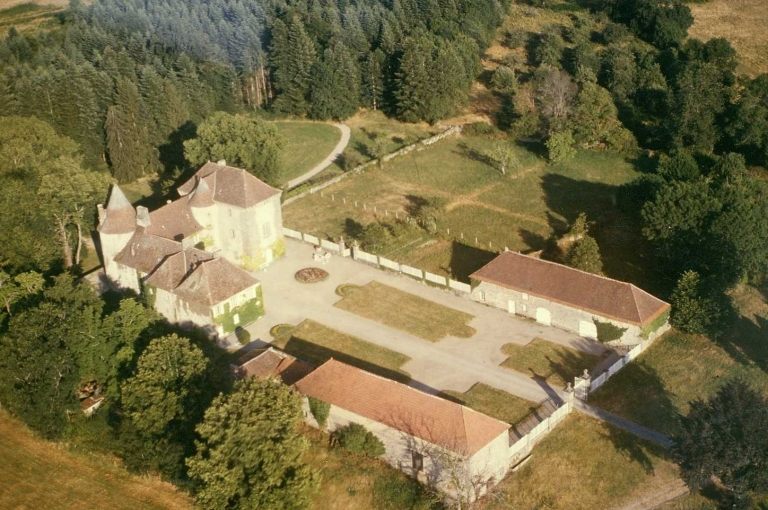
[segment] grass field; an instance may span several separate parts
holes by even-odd
[[[627,433],[581,415],[575,414],[568,418],[534,449],[530,462],[518,471],[507,476],[489,497],[484,498],[479,506],[483,509],[510,509],[591,510],[599,508],[617,508],[645,494],[651,493],[677,479],[677,467],[656,447],[640,441]]]
[[[328,447],[328,437],[318,431],[307,429],[305,432],[312,445],[305,458],[309,464],[319,470],[321,478],[320,487],[309,506],[310,510],[357,510],[361,509],[382,510],[437,510],[441,508],[434,496],[423,489],[418,483],[380,461],[351,454],[341,449]]]
[[[706,41],[711,38],[722,37],[727,38],[738,52],[739,67],[738,71],[753,75],[768,72],[768,32],[765,27],[768,23],[768,6],[764,0],[710,0],[706,2],[689,4],[695,20],[689,31],[689,35]]]
[[[768,305],[756,295],[757,289],[742,288],[735,295],[736,300],[753,302],[754,314],[742,316],[727,337],[730,341],[715,342],[705,336],[695,336],[674,332],[668,333],[634,362],[626,367],[594,394],[589,397],[591,402],[633,420],[666,433],[675,433],[678,429],[677,415],[687,413],[690,400],[709,398],[724,382],[736,377],[743,378],[768,396]],[[629,391],[634,396],[630,399],[625,398]]]
[[[67,4],[67,1],[55,0],[48,2],[40,1],[36,2],[12,0],[0,0],[0,31],[4,33],[13,26],[20,31],[34,29],[51,20],[54,15],[62,11]]]
[[[556,344],[536,337],[532,342],[524,346],[513,344],[507,344],[502,347],[502,352],[509,357],[500,365],[545,381],[553,387],[564,388],[568,382],[573,382],[574,377],[581,374],[584,369],[592,369],[600,361],[600,357]]]
[[[470,338],[476,331],[466,324],[474,317],[464,312],[438,304],[415,295],[374,281],[360,287],[345,287],[344,297],[334,305],[339,308],[406,332],[432,342],[437,341],[449,335],[462,338]]]
[[[306,320],[295,327],[280,327],[275,331],[273,344],[294,356],[311,364],[318,366],[332,357],[338,360],[383,376],[403,382],[410,381],[409,373],[401,370],[401,366],[411,359],[408,356],[376,345],[356,337],[345,334],[311,320]]]
[[[440,237],[431,236],[415,242],[410,239],[399,248],[382,254],[400,261],[463,280],[495,252],[506,247],[513,250],[530,251],[543,249],[551,236],[563,233],[580,212],[585,211],[596,224],[594,233],[603,250],[605,271],[611,276],[642,283],[647,256],[637,226],[616,208],[617,186],[638,176],[631,163],[616,155],[608,153],[581,152],[572,161],[562,165],[550,165],[522,146],[517,149],[520,166],[503,177],[479,156],[495,142],[487,138],[462,136],[445,139],[425,150],[412,153],[387,163],[383,170],[372,169],[284,207],[284,220],[286,226],[332,239],[350,233],[349,224],[366,224],[375,220],[390,222],[403,218],[422,201],[439,198],[443,205],[436,214]],[[485,251],[466,257],[462,251]]]
[[[274,123],[284,142],[281,158],[281,180],[285,182],[298,176],[309,170],[326,158],[338,142],[341,135],[339,130],[332,125],[318,122],[279,121]]]
[[[0,509],[93,509],[97,508],[122,509],[189,509],[193,507],[191,499],[169,484],[154,478],[132,476],[114,460],[105,456],[87,455],[67,451],[63,446],[37,438],[22,423],[0,410]]]
[[[442,391],[441,396],[503,421],[512,425],[517,424],[537,408],[538,404],[481,383],[477,383],[464,393],[453,391]]]

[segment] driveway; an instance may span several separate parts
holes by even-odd
[[[308,171],[301,175],[289,181],[287,184],[288,189],[295,187],[310,179],[332,164],[343,152],[348,144],[351,136],[350,128],[344,124],[337,123],[333,125],[341,131],[341,138],[332,151],[325,159]]]
[[[382,270],[350,259],[334,256],[323,266],[330,274],[328,280],[313,284],[302,284],[295,280],[294,273],[303,267],[319,265],[312,258],[312,246],[286,238],[286,256],[255,275],[263,284],[266,315],[248,327],[252,338],[267,342],[271,340],[269,331],[272,326],[283,323],[297,324],[305,319],[311,319],[335,329],[409,356],[412,360],[401,367],[413,377],[412,385],[428,391],[452,390],[464,392],[478,381],[532,401],[540,401],[555,394],[562,395],[562,388],[553,389],[527,375],[498,366],[506,357],[500,350],[505,343],[526,344],[537,337],[586,352],[601,354],[606,350],[601,344],[558,329],[544,326],[531,321],[510,315],[504,311],[481,304],[443,289],[432,287],[411,278]],[[440,304],[466,312],[475,317],[468,323],[477,331],[471,338],[446,337],[434,343],[332,306],[340,297],[334,292],[338,285],[345,283],[363,285],[373,280],[420,296]]]

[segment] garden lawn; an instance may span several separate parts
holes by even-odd
[[[625,432],[574,412],[534,449],[530,461],[519,470],[508,475],[478,506],[482,509],[516,509],[587,510],[617,508],[675,483],[678,477],[676,465],[671,462],[660,448],[644,442]]]
[[[437,510],[442,508],[435,496],[427,492],[420,484],[381,461],[353,454],[339,448],[329,448],[327,435],[313,429],[307,429],[304,434],[309,438],[311,446],[305,456],[306,462],[320,472],[320,486],[314,495],[309,506],[310,510],[357,510],[361,509],[382,510]]]
[[[709,398],[723,383],[739,376],[768,396],[768,345],[766,341],[768,329],[768,313],[762,319],[762,328],[758,327],[759,321],[752,324],[744,316],[729,337],[733,339],[733,343],[726,341],[717,343],[704,336],[687,335],[674,331],[657,340],[655,344],[608,382],[590,397],[590,402],[642,424],[668,434],[674,434],[679,430],[678,415],[688,413],[690,400]]]
[[[422,151],[414,152],[386,163],[383,169],[373,168],[290,204],[283,209],[286,226],[324,238],[353,237],[360,226],[375,221],[389,223],[404,219],[420,201],[438,199],[442,208],[435,214],[440,236],[431,236],[441,243],[444,253],[437,253],[434,243],[413,243],[411,239],[402,239],[399,250],[387,247],[391,257],[401,262],[416,263],[423,260],[422,268],[462,280],[477,267],[453,269],[453,242],[493,253],[507,248],[526,252],[543,249],[552,236],[562,235],[580,212],[586,212],[595,225],[593,233],[601,247],[606,271],[609,276],[632,281],[644,287],[650,287],[644,280],[651,258],[639,232],[639,227],[617,208],[619,186],[640,175],[621,155],[580,151],[574,159],[564,164],[550,165],[523,147],[516,147],[519,165],[502,176],[480,156],[497,142],[491,138],[475,136],[455,136],[443,140]]]
[[[490,386],[481,383],[477,383],[464,393],[453,391],[442,391],[441,396],[471,408],[475,410],[513,425],[520,422],[537,408],[538,404],[521,398]]]
[[[573,382],[574,377],[581,375],[584,369],[592,369],[603,358],[537,338],[527,345],[507,344],[502,347],[502,352],[508,356],[501,366],[544,380],[553,387],[565,388],[568,382]]]
[[[66,447],[37,438],[23,423],[11,417],[4,411],[0,411],[0,508],[9,509],[59,509],[84,510],[101,508],[133,510],[137,508],[148,509],[193,509],[193,504],[190,498],[178,490],[171,484],[152,477],[141,477],[130,474],[113,459],[106,456],[85,454],[67,451]]]
[[[340,131],[334,125],[317,122],[286,121],[276,121],[275,124],[284,144],[281,154],[281,170],[280,182],[284,183],[306,172],[318,164],[330,154],[341,137]]]
[[[273,344],[288,353],[317,367],[332,357],[337,360],[401,382],[408,382],[410,378],[409,374],[399,368],[411,359],[407,356],[379,346],[353,336],[338,331],[311,320],[305,320],[296,327],[286,326],[280,326],[273,330],[274,339]]]
[[[361,287],[344,286],[344,298],[338,301],[334,306],[430,341],[435,342],[449,335],[462,338],[470,338],[476,331],[466,324],[473,319],[472,315],[428,300],[407,292],[373,281]]]

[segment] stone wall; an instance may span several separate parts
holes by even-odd
[[[625,329],[620,341],[625,344],[633,345],[642,341],[642,331],[639,326],[618,321],[583,310],[575,308],[542,298],[485,282],[481,282],[472,289],[472,298],[477,301],[489,304],[515,314],[534,319],[543,324],[552,326],[576,333],[587,338],[597,339],[597,335],[594,320],[610,323]]]

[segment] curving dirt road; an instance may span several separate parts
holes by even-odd
[[[287,189],[293,188],[305,182],[313,177],[329,166],[343,153],[349,142],[351,134],[350,129],[347,125],[339,123],[334,124],[334,126],[341,131],[341,137],[331,153],[326,158],[313,168],[301,175],[287,182]]]

